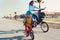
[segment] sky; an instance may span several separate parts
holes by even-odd
[[[17,14],[22,14],[26,13],[26,12],[28,9],[29,2],[32,0],[0,0],[0,17],[5,16],[9,16],[9,14],[15,15],[14,14],[14,12],[17,12]],[[46,7],[46,11],[60,11],[60,0],[44,0],[44,1],[43,5],[42,3],[40,4],[44,7],[41,8]],[[37,7],[38,5],[38,3],[34,3],[36,4]]]

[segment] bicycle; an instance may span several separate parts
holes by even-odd
[[[38,21],[36,23],[37,24],[36,26],[33,25],[32,28],[36,27],[37,25],[40,25],[41,29],[43,32],[48,32],[49,28],[48,24],[47,24],[47,22],[43,21],[43,19],[45,18],[45,13],[44,12],[41,12],[41,10],[38,10],[38,12],[37,15],[34,14],[32,14],[32,17]],[[35,9],[34,11],[36,11]],[[39,16],[37,17],[37,16]],[[43,10],[43,9],[42,9]],[[34,23],[33,24],[34,24]]]
[[[34,40],[34,34],[33,30],[30,30],[31,27],[27,27],[26,37],[28,37],[30,34],[31,40]]]

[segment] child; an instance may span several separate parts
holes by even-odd
[[[29,29],[30,32],[33,31],[32,28],[32,13],[29,11],[27,11],[26,16],[27,16],[24,21],[26,22],[24,22],[25,28],[25,35],[28,31]],[[26,36],[28,36],[27,34]]]

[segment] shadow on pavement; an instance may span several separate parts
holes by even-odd
[[[0,31],[0,34],[12,34],[20,32],[24,33],[24,30],[20,29],[22,30],[16,30],[4,31]],[[39,30],[38,31],[34,31],[35,34],[39,33],[37,34],[44,33],[44,32]]]
[[[0,38],[0,40],[22,40],[24,36],[14,36],[16,37],[6,38]]]
[[[14,37],[10,37],[10,38],[0,38],[0,40],[31,40],[31,39],[27,39],[26,37],[23,36],[14,36]],[[24,39],[25,38],[25,39]]]
[[[20,32],[24,32],[24,30],[20,29],[22,30],[15,30],[5,31],[1,31],[0,29],[0,34],[12,34]]]

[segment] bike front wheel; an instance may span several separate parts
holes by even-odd
[[[32,31],[30,34],[31,40],[34,40],[34,33]]]
[[[48,32],[49,28],[48,24],[45,22],[41,22],[41,30],[44,32]]]

